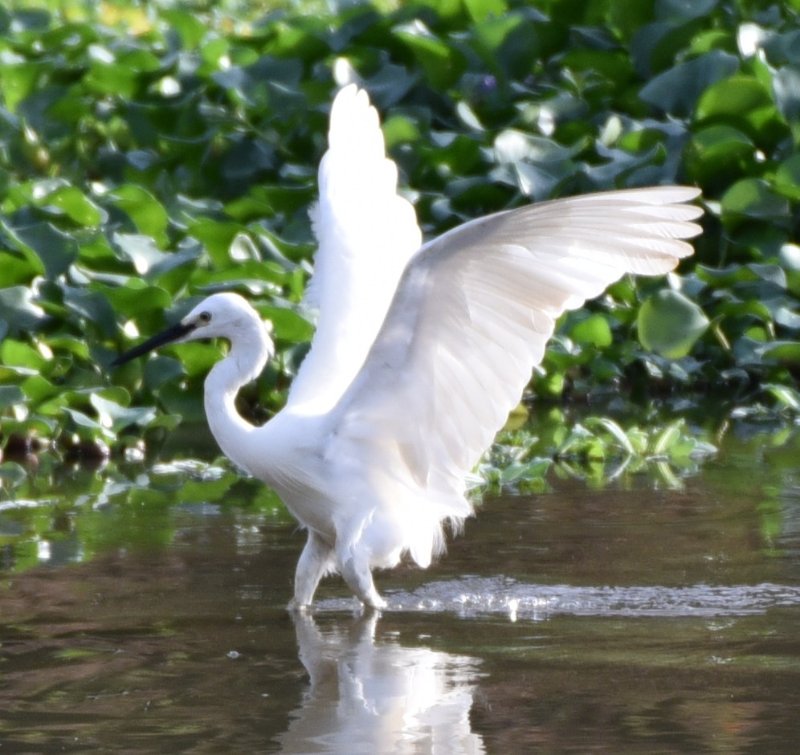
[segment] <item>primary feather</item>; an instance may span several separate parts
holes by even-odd
[[[314,273],[306,293],[306,303],[318,312],[318,325],[311,349],[293,383],[288,399],[289,405],[309,411],[323,411],[331,407],[350,383],[360,367],[382,323],[401,274],[408,260],[421,246],[421,235],[412,205],[397,194],[397,167],[386,155],[377,112],[370,104],[366,92],[350,85],[339,92],[331,108],[328,150],[322,159],[319,170],[319,202],[310,212],[318,243]]]

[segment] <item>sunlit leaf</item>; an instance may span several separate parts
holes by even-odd
[[[764,390],[768,391],[776,399],[783,405],[796,412],[800,412],[800,392],[789,386],[772,384],[764,385]]]
[[[112,195],[115,204],[127,214],[141,233],[153,237],[156,244],[163,245],[167,242],[166,231],[169,220],[167,213],[162,204],[148,191],[142,187],[131,184],[126,184],[115,189]]]
[[[133,234],[115,233],[113,237],[114,242],[125,256],[130,259],[138,273],[143,275],[148,273],[150,269],[167,259],[167,255],[159,249],[151,237],[143,234]]]
[[[72,263],[77,257],[78,249],[75,239],[48,222],[35,222],[17,225],[13,232],[18,239],[34,252],[42,264],[47,277],[51,279],[55,278],[67,271]]]
[[[157,413],[154,407],[133,407],[125,406],[94,393],[90,399],[92,405],[97,412],[100,424],[109,429],[118,432],[127,427],[134,425],[145,426],[155,419]]]
[[[775,193],[766,181],[754,178],[746,178],[735,183],[724,195],[721,202],[723,213],[723,218],[730,223],[734,224],[744,218],[764,220],[788,220],[789,214],[789,206],[786,200]]]
[[[629,455],[635,455],[636,451],[631,441],[619,424],[610,418],[606,417],[590,417],[585,420],[588,427],[599,427],[610,434]]]
[[[60,210],[76,223],[85,226],[95,226],[107,220],[107,213],[88,198],[77,188],[73,186],[63,186],[48,194],[42,202],[43,205]]]
[[[800,153],[796,153],[779,164],[775,175],[774,186],[775,190],[783,196],[794,201],[800,201]]]
[[[613,339],[610,327],[606,318],[600,314],[593,314],[579,322],[572,328],[571,335],[574,340],[579,343],[596,346],[600,348],[609,346]]]
[[[666,289],[646,300],[642,305],[637,318],[637,327],[640,341],[645,348],[672,359],[677,359],[687,355],[695,343],[705,331],[709,324],[708,318],[696,304],[677,291]]]
[[[656,456],[661,456],[669,453],[673,444],[680,440],[682,431],[684,424],[684,420],[677,420],[664,428],[655,439],[652,446],[652,453]]]
[[[507,6],[505,0],[464,0],[464,4],[473,21],[478,22],[483,21],[492,16],[497,17],[504,15],[507,11]]]
[[[790,341],[775,341],[763,345],[758,349],[763,358],[776,360],[786,364],[800,365],[800,342]]]
[[[315,246],[307,209],[317,198],[316,171],[325,148],[326,122],[334,87],[349,81],[362,82],[377,105],[403,194],[411,198],[427,239],[465,220],[525,203],[599,189],[673,183],[697,184],[704,192],[704,231],[670,285],[714,325],[699,349],[661,332],[655,353],[630,336],[634,323],[647,335],[659,281],[629,277],[611,287],[606,297],[562,319],[533,383],[535,400],[591,401],[609,395],[644,396],[649,380],[688,404],[710,384],[724,386],[732,400],[745,385],[792,385],[799,322],[800,255],[794,252],[800,190],[797,0],[734,12],[719,0],[687,0],[515,3],[504,0],[427,0],[417,9],[398,3],[316,5],[313,14],[291,4],[269,13],[251,4],[238,6],[234,22],[225,4],[204,10],[171,3],[60,8],[48,0],[34,9],[0,8],[0,337],[10,343],[0,380],[25,401],[9,404],[0,421],[0,434],[39,435],[58,450],[80,426],[80,440],[114,442],[120,431],[108,411],[99,428],[76,424],[65,406],[95,422],[100,414],[88,397],[112,380],[135,394],[119,405],[160,409],[148,428],[174,426],[176,413],[202,420],[202,378],[225,350],[216,344],[174,349],[108,373],[103,368],[119,347],[155,332],[212,291],[237,290],[273,321],[278,353],[259,382],[256,399],[277,411],[314,330],[299,309]],[[572,436],[574,458],[597,457],[590,470],[573,462],[574,473],[597,484],[615,472],[611,458],[623,450],[612,431],[594,425]],[[518,456],[514,485],[534,484],[526,456]],[[650,432],[618,423],[638,452]],[[683,459],[691,443],[675,441]],[[795,411],[775,398],[770,408]],[[669,363],[662,354],[684,354],[684,358]],[[674,301],[662,324],[675,319]]]
[[[166,8],[163,13],[164,19],[168,21],[172,28],[180,35],[184,48],[189,49],[195,49],[205,37],[208,31],[207,26],[203,21],[194,14],[186,10]]]
[[[26,343],[10,339],[4,339],[0,345],[0,360],[3,364],[11,366],[25,367],[39,371],[45,366],[46,360],[39,351]]]

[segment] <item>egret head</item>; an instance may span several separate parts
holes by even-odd
[[[167,344],[202,339],[225,338],[231,341],[234,348],[239,341],[259,351],[272,352],[272,345],[267,326],[249,303],[242,297],[237,294],[225,292],[212,295],[201,302],[177,323],[119,356],[112,362],[112,366],[118,366]]]

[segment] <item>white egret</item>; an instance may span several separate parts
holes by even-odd
[[[394,566],[406,552],[422,568],[443,550],[443,522],[457,528],[473,510],[465,495],[465,479],[519,400],[561,313],[578,307],[627,273],[655,276],[672,270],[693,248],[684,240],[698,234],[701,209],[687,203],[700,193],[694,188],[671,186],[605,192],[532,205],[470,221],[423,245],[412,206],[397,194],[397,168],[386,156],[378,118],[365,92],[351,85],[337,93],[330,115],[329,146],[319,169],[320,198],[311,215],[319,246],[308,294],[319,311],[319,323],[309,352],[291,388],[285,408],[263,426],[253,426],[239,415],[233,402],[239,388],[259,375],[274,350],[267,327],[248,302],[233,292],[210,295],[176,325],[119,357],[120,364],[167,342],[220,337],[230,341],[229,354],[212,368],[205,382],[205,409],[210,427],[223,452],[241,468],[272,486],[309,535],[296,570],[293,606],[309,606],[322,575],[338,571],[361,602],[376,609],[386,605],[373,584],[372,568]]]

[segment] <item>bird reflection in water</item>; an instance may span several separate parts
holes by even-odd
[[[374,638],[378,616],[375,612],[366,612],[349,625],[336,624],[322,631],[309,613],[295,611],[292,615],[297,636],[299,657],[310,677],[310,687],[300,706],[293,714],[289,728],[280,738],[282,753],[332,752],[397,754],[424,752],[485,753],[481,737],[471,731],[470,718],[477,664],[474,659],[419,647],[405,647],[394,639]]]

